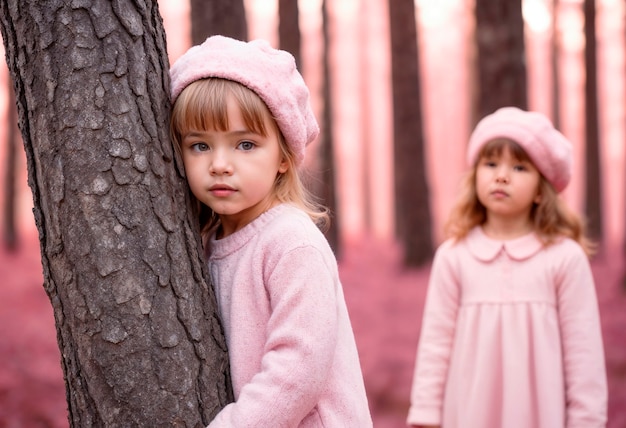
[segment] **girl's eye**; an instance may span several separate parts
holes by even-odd
[[[513,169],[515,169],[515,171],[530,171],[531,169],[531,165],[526,162],[521,162],[514,165],[513,164]]]
[[[482,164],[487,167],[494,167],[496,166],[496,162],[492,160],[486,159],[484,160],[483,160]]]
[[[243,141],[239,143],[238,148],[244,151],[248,151],[252,150],[255,146],[255,145],[253,142],[249,141]]]
[[[190,146],[190,148],[195,152],[200,152],[207,151],[209,148],[207,144],[203,143],[195,143]]]

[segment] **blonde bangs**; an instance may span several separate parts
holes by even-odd
[[[229,124],[227,106],[227,100],[229,95],[234,97],[241,110],[242,117],[246,126],[249,130],[266,137],[268,133],[267,125],[272,117],[270,112],[265,104],[254,92],[238,83],[220,78],[208,78],[193,82],[181,92],[173,108],[171,122],[173,135],[177,143],[180,143],[181,135],[190,130],[204,130],[225,131],[229,130]]]

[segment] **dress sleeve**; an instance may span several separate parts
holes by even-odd
[[[442,420],[442,412],[444,393],[455,332],[455,328],[460,296],[459,283],[455,266],[449,245],[444,244],[437,252],[434,259],[425,304],[411,393],[411,404],[407,420],[408,425],[440,425]]]
[[[339,297],[335,289],[335,274],[320,251],[314,246],[304,246],[293,249],[282,255],[279,262],[267,276],[266,287],[272,311],[267,328],[267,338],[259,372],[241,390],[237,401],[226,406],[210,424],[208,428],[271,427],[296,427],[316,406],[324,389],[334,357],[338,331],[337,301]]]
[[[603,344],[598,305],[594,281],[588,259],[577,244],[560,267],[560,279],[557,283],[558,306],[564,364],[566,403],[566,428],[597,428],[606,426],[607,416],[607,384]]]

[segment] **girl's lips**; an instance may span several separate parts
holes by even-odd
[[[215,185],[210,187],[209,191],[214,195],[218,197],[223,197],[228,196],[235,192],[235,191],[236,190],[229,186],[225,185]]]
[[[508,193],[503,190],[499,190],[499,189],[491,192],[491,195],[497,198],[503,198],[508,197]]]

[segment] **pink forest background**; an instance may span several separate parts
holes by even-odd
[[[412,270],[401,267],[401,250],[393,238],[392,146],[390,60],[386,0],[332,0],[328,2],[330,19],[332,87],[340,238],[343,249],[340,270],[353,323],[375,426],[383,428],[403,427],[408,406],[410,385],[424,297],[430,266]],[[27,183],[23,150],[19,158],[19,251],[0,250],[0,427],[67,427],[65,394],[51,308],[43,287],[37,234],[32,214],[32,198]],[[597,0],[598,70],[603,205],[605,238],[600,254],[592,261],[600,304],[610,389],[609,428],[626,428],[626,289],[623,285],[626,194],[624,167],[626,161],[625,6],[622,0]],[[416,0],[428,173],[436,244],[442,242],[442,224],[456,194],[457,185],[464,170],[465,147],[471,128],[473,2],[469,0]],[[582,0],[560,0],[557,34],[559,42],[561,129],[575,146],[574,180],[562,196],[579,212],[583,210],[584,150],[583,92],[584,88]],[[551,48],[551,0],[524,0],[530,109],[550,115],[552,107]],[[321,118],[321,0],[299,0],[304,77],[311,90],[314,108]],[[189,47],[189,5],[183,0],[159,0],[167,36],[171,63]],[[245,0],[250,38],[263,38],[278,46],[276,0]],[[0,118],[6,117],[8,73],[4,60],[0,65]],[[310,145],[306,166],[315,169],[317,145]],[[4,138],[0,140],[0,165],[5,165],[6,148]],[[6,120],[0,120],[0,135],[6,134]]]

